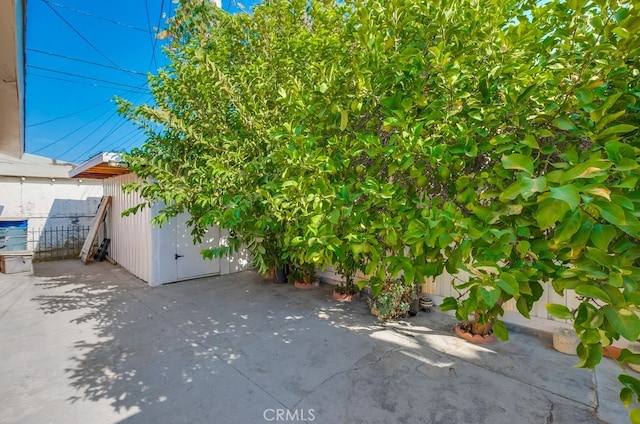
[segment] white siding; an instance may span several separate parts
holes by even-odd
[[[138,177],[132,173],[106,179],[104,183],[104,194],[112,197],[112,203],[111,210],[107,219],[108,225],[108,233],[111,239],[110,256],[131,273],[147,282],[152,283],[152,240],[151,211],[147,208],[142,209],[138,213],[124,217],[120,214],[124,211],[139,204],[142,200],[137,193],[123,193],[122,188],[123,184],[138,182]]]

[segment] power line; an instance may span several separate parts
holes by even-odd
[[[89,64],[103,67],[137,75],[146,76],[147,74],[143,72],[132,70],[127,69],[120,67],[115,66],[111,66],[104,64],[87,60],[68,56],[52,52],[35,49],[31,48],[27,48],[27,50],[37,53],[44,54],[65,59]]]
[[[154,62],[157,69],[157,62],[156,64],[155,61],[154,48],[154,38],[153,34],[151,30],[151,24],[149,12],[148,0],[145,0],[145,7],[147,23],[149,29],[150,37],[150,41],[152,49],[151,62],[150,60],[149,68],[151,68],[151,64]]]
[[[67,20],[56,10],[54,8],[47,0],[42,0],[68,27],[72,30],[83,40],[98,53],[114,66],[120,67],[114,62],[92,43],[79,31]]]
[[[155,55],[158,40],[158,36],[155,36],[152,43],[151,61],[149,66],[151,66],[151,62],[152,63],[154,64],[156,69],[158,68]],[[156,27],[157,30],[159,30],[161,24],[163,13],[164,8],[165,0],[162,0],[160,8],[160,11],[158,19],[158,23]]]
[[[33,124],[26,125],[28,129],[29,128],[49,123],[59,120],[67,118],[81,113],[92,109],[104,104],[110,102],[110,100],[106,100],[101,102],[100,102],[91,106],[87,107],[77,111],[72,112],[66,115],[40,122]]]
[[[113,87],[92,83],[56,77],[47,75],[43,75],[31,72],[28,73],[29,77],[36,77],[45,78],[53,80],[62,81],[76,84],[85,85],[98,88],[104,88],[113,90],[117,91],[130,92],[134,92],[143,93],[147,91],[135,91],[134,89],[126,90],[121,88]]]
[[[110,136],[123,126],[123,125],[129,121],[122,120],[111,127],[101,139],[96,142],[93,146],[83,152],[73,159],[73,162],[81,158],[90,152],[97,149],[100,144],[101,144]],[[72,150],[79,146],[80,143],[78,143],[74,146],[73,146],[62,154],[61,157],[68,153]],[[85,139],[94,134],[100,127],[98,127],[93,131],[85,137]]]
[[[65,75],[91,80],[102,82],[115,85],[138,89],[141,88],[128,84],[122,83],[101,79],[82,75],[63,71],[58,70],[50,68],[42,67],[34,65],[27,64],[27,67],[30,68],[52,72]]]
[[[72,11],[76,13],[85,15],[94,18],[99,19],[121,26],[134,30],[144,32],[149,32],[151,31],[141,28],[125,23],[120,22],[115,20],[98,15],[88,12],[77,9],[64,5],[46,0],[41,0],[48,4],[59,8],[63,8]]]
[[[82,125],[74,130],[70,132],[50,143],[34,151],[33,153],[37,153],[41,151],[51,147],[64,140],[84,128],[98,120],[99,118],[108,113],[110,109],[106,109],[103,113],[99,115],[95,118],[90,121],[86,122]],[[102,125],[108,121],[108,119],[111,119],[111,116],[110,116]],[[113,112],[112,115],[113,117]]]
[[[91,132],[85,136],[83,140],[79,141],[72,146],[59,156],[62,157],[73,150],[80,146],[88,137],[92,135],[96,132],[109,121],[112,117],[116,115],[117,111],[113,111],[115,112],[101,124],[97,127]],[[92,149],[94,149],[104,141],[108,137],[128,121],[123,120],[114,125],[107,133],[102,139],[95,143],[93,147],[85,151],[72,161],[76,161],[79,157],[80,158]]]

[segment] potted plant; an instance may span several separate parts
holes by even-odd
[[[337,272],[344,277],[344,281],[341,281],[334,289],[332,295],[334,299],[342,301],[351,301],[359,296],[360,289],[354,281],[354,274],[359,269],[361,262],[355,260],[352,252],[349,252],[342,261],[339,262],[336,268]]]
[[[380,321],[384,321],[394,319],[405,317],[409,311],[411,303],[414,297],[414,290],[412,286],[405,283],[403,279],[388,279],[382,285],[380,293],[371,299],[370,303],[372,315],[376,316]]]
[[[319,280],[315,279],[315,268],[313,264],[299,263],[297,264],[292,264],[289,271],[288,278],[291,281],[293,281],[295,288],[306,289],[314,288],[319,286]]]

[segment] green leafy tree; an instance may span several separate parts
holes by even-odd
[[[513,299],[520,314],[527,317],[549,283],[559,294],[579,296],[580,306],[572,311],[561,305],[548,305],[551,315],[572,320],[580,339],[580,366],[593,367],[602,359],[602,348],[621,338],[634,341],[640,336],[639,300],[640,254],[639,131],[640,64],[639,7],[636,1],[443,0],[423,2],[413,0],[267,1],[248,14],[231,16],[206,3],[184,0],[169,29],[171,65],[149,80],[157,104],[135,108],[123,101],[121,111],[147,129],[150,141],[128,157],[134,171],[147,180],[139,188],[149,201],[163,201],[167,206],[159,221],[188,209],[197,236],[214,223],[235,232],[231,245],[208,253],[217,256],[244,244],[254,253],[257,266],[266,267],[270,257],[289,260],[301,266],[331,265],[369,275],[374,296],[380,293],[384,282],[401,274],[407,284],[419,283],[446,270],[457,276],[453,285],[461,295],[444,300],[442,309],[451,309],[477,333],[509,337],[501,318],[504,303]],[[629,406],[640,393],[640,380],[623,374],[621,399]],[[640,363],[640,356],[624,351],[620,360]],[[631,410],[632,421],[640,422],[638,410]]]

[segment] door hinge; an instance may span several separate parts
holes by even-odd
[[[176,253],[175,256],[175,260],[180,259],[178,258],[184,257],[184,255],[180,255]]]

